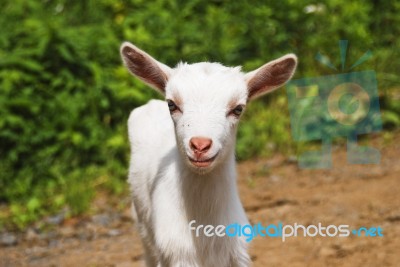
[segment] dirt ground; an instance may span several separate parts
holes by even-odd
[[[240,195],[250,222],[267,224],[281,222],[292,225],[296,223],[307,225],[321,223],[326,226],[332,224],[336,225],[347,224],[352,230],[361,227],[382,227],[384,237],[360,237],[352,235],[348,237],[292,237],[283,242],[280,238],[258,237],[251,242],[250,253],[255,267],[272,266],[352,266],[400,266],[400,131],[388,141],[381,135],[373,140],[372,145],[381,151],[381,163],[377,165],[351,165],[346,162],[346,148],[336,147],[333,151],[333,167],[328,170],[309,170],[299,169],[295,161],[282,156],[244,162],[238,165]],[[0,247],[0,266],[144,266],[141,244],[135,231],[127,208],[117,213],[115,206],[122,204],[102,197],[94,205],[104,205],[103,213],[82,218],[74,218],[63,221],[48,233],[39,233],[31,229],[20,235],[17,245]],[[121,201],[128,202],[128,197]]]

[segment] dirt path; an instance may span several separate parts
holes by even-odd
[[[296,163],[290,162],[283,157],[255,160],[240,164],[239,169],[240,174],[239,187],[241,198],[251,222],[255,224],[259,222],[265,224],[281,222],[292,225],[296,223],[307,225],[321,223],[326,226],[331,225],[349,224],[351,228],[380,226],[383,230],[384,237],[359,237],[352,235],[348,237],[292,237],[283,242],[280,238],[258,237],[251,242],[250,253],[255,267],[274,266],[400,266],[400,132],[387,145],[382,138],[374,140],[374,146],[380,149],[382,157],[380,165],[349,165],[346,161],[346,153],[344,148],[335,149],[333,153],[334,167],[329,170],[300,170]],[[45,234],[39,234],[32,231],[24,234],[17,246],[0,247],[0,266],[143,266],[141,245],[137,235],[133,230],[128,208],[121,213],[115,212],[111,206],[107,212],[91,217],[68,220],[55,230]]]

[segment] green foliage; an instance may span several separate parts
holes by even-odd
[[[340,38],[349,40],[350,48],[348,58],[352,63],[370,48],[376,56],[355,70],[376,69],[382,99],[383,117],[386,126],[399,128],[398,73],[400,62],[392,58],[399,58],[400,4],[394,1],[368,3],[364,1],[326,0],[317,4],[311,0],[259,1],[192,0],[188,1],[164,0],[147,1],[137,0],[65,1],[6,0],[2,5],[0,20],[0,139],[0,227],[14,225],[21,227],[39,218],[68,207],[71,215],[85,212],[96,191],[105,190],[115,193],[124,192],[127,169],[128,147],[125,124],[130,111],[153,97],[161,97],[137,80],[132,78],[122,66],[118,51],[120,43],[124,40],[130,40],[172,67],[181,59],[189,62],[204,61],[219,61],[229,65],[243,65],[244,70],[251,70],[274,58],[291,51],[299,55],[300,62],[297,77],[331,74],[330,70],[316,63],[314,57],[317,52],[326,53],[337,67],[340,63],[337,42]],[[281,91],[265,97],[249,106],[239,130],[237,152],[240,159],[269,154],[274,151],[293,152],[293,147],[285,93]]]
[[[290,121],[287,106],[287,99],[283,93],[280,93],[277,97],[265,98],[260,101],[255,102],[249,105],[248,109],[244,115],[243,121],[240,126],[238,132],[237,155],[238,159],[246,159],[256,155],[267,156],[276,151],[288,152],[292,150],[293,144],[290,129]]]

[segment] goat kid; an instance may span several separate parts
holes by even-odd
[[[248,73],[242,73],[240,67],[226,67],[218,63],[203,62],[194,64],[180,63],[174,68],[166,66],[132,44],[124,42],[120,50],[124,64],[132,74],[164,95],[167,101],[153,100],[131,112],[128,122],[128,128],[131,150],[129,177],[133,201],[133,215],[144,246],[147,267],[154,267],[201,267],[249,266],[250,261],[247,251],[247,244],[243,237],[195,236],[188,223],[195,219],[197,225],[226,225],[234,223],[249,224],[237,192],[234,148],[239,119],[249,101],[280,87],[292,77],[297,64],[297,57],[291,53]]]

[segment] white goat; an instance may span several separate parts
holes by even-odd
[[[249,266],[250,261],[247,251],[247,244],[243,237],[197,236],[190,230],[189,223],[194,219],[197,225],[226,225],[234,223],[249,224],[237,192],[234,148],[239,119],[248,101],[281,86],[290,79],[296,68],[297,60],[295,55],[290,54],[266,64],[254,71],[244,74],[239,67],[226,67],[216,63],[179,64],[173,69],[157,61],[149,55],[135,46],[127,42],[122,44],[120,52],[125,65],[132,74],[165,95],[166,101],[153,100],[131,112],[128,127],[131,150],[129,177],[133,199],[133,215],[143,242],[147,266],[174,267],[202,266],[207,267]]]

